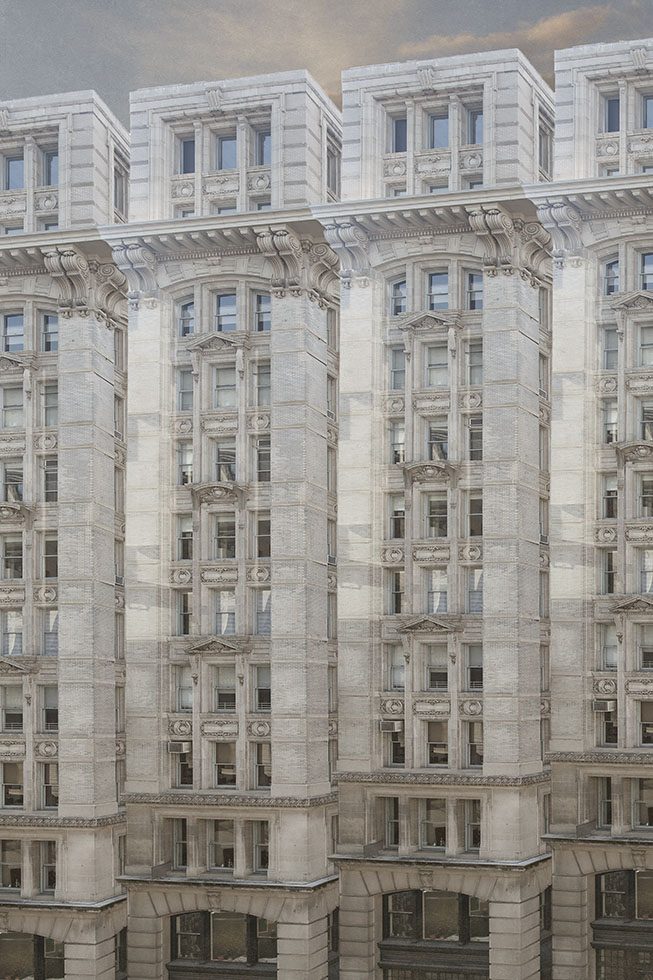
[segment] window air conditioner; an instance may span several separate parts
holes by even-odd
[[[404,724],[403,720],[390,721],[382,720],[379,723],[379,730],[383,733],[398,733],[404,731]]]
[[[170,741],[168,744],[168,752],[171,754],[185,754],[191,752],[192,748],[192,742],[176,741]]]
[[[594,712],[605,713],[611,712],[616,710],[617,706],[616,700],[605,700],[602,699],[598,700],[594,700],[592,706]]]

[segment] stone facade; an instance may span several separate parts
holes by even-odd
[[[185,980],[202,975],[399,980],[643,979],[653,957],[650,746],[653,742],[653,472],[648,468],[653,437],[653,39],[558,52],[555,96],[518,50],[353,69],[343,75],[342,114],[305,71],[139,91],[131,97],[131,142],[98,98],[87,92],[0,104],[0,259],[1,642],[0,959],[23,956],[35,976]]]

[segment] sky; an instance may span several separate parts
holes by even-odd
[[[0,0],[0,101],[72,90],[95,89],[125,123],[128,118],[128,92],[136,88],[201,80],[206,81],[306,67],[334,99],[339,100],[339,75],[343,67],[415,59],[430,59],[453,54],[519,46],[548,80],[552,80],[553,50],[578,44],[653,36],[653,0],[616,0],[587,2],[564,0]]]

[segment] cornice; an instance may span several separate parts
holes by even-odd
[[[125,825],[127,816],[123,812],[109,816],[94,818],[72,817],[38,814],[18,814],[0,813],[0,827],[29,828],[98,828]]]
[[[336,775],[336,783],[396,784],[413,785],[441,785],[491,787],[500,786],[515,786],[515,787],[548,783],[550,779],[549,771],[522,776],[514,776],[473,774],[465,771],[453,772],[407,772],[388,770],[369,772],[341,772]]]
[[[653,753],[649,751],[636,752],[605,749],[601,751],[575,752],[555,752],[545,753],[545,763],[584,763],[606,765],[621,765],[650,766],[653,761]]]
[[[321,796],[304,798],[295,797],[256,796],[243,794],[233,795],[226,794],[172,793],[153,794],[141,793],[122,794],[121,801],[128,805],[139,804],[201,807],[208,806],[249,807],[270,809],[281,808],[298,808],[303,809],[326,806],[337,802],[337,794],[335,792]]]

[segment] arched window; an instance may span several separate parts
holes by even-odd
[[[64,944],[42,936],[12,932],[0,934],[0,967],[3,976],[14,978],[30,977],[34,980],[46,980],[46,978],[64,978]]]
[[[218,977],[223,974],[231,975],[229,964],[237,963],[257,966],[256,977],[276,977],[277,944],[276,935],[276,924],[264,919],[235,912],[215,912],[201,911],[174,916],[171,921],[171,962],[168,966],[170,980],[185,977],[189,962],[211,965],[214,969],[201,975],[208,977]]]
[[[596,876],[596,912],[593,924],[593,944],[597,952],[597,980],[622,980],[626,975],[632,980],[643,980],[650,975],[653,964],[653,872],[628,870],[607,872]]]

